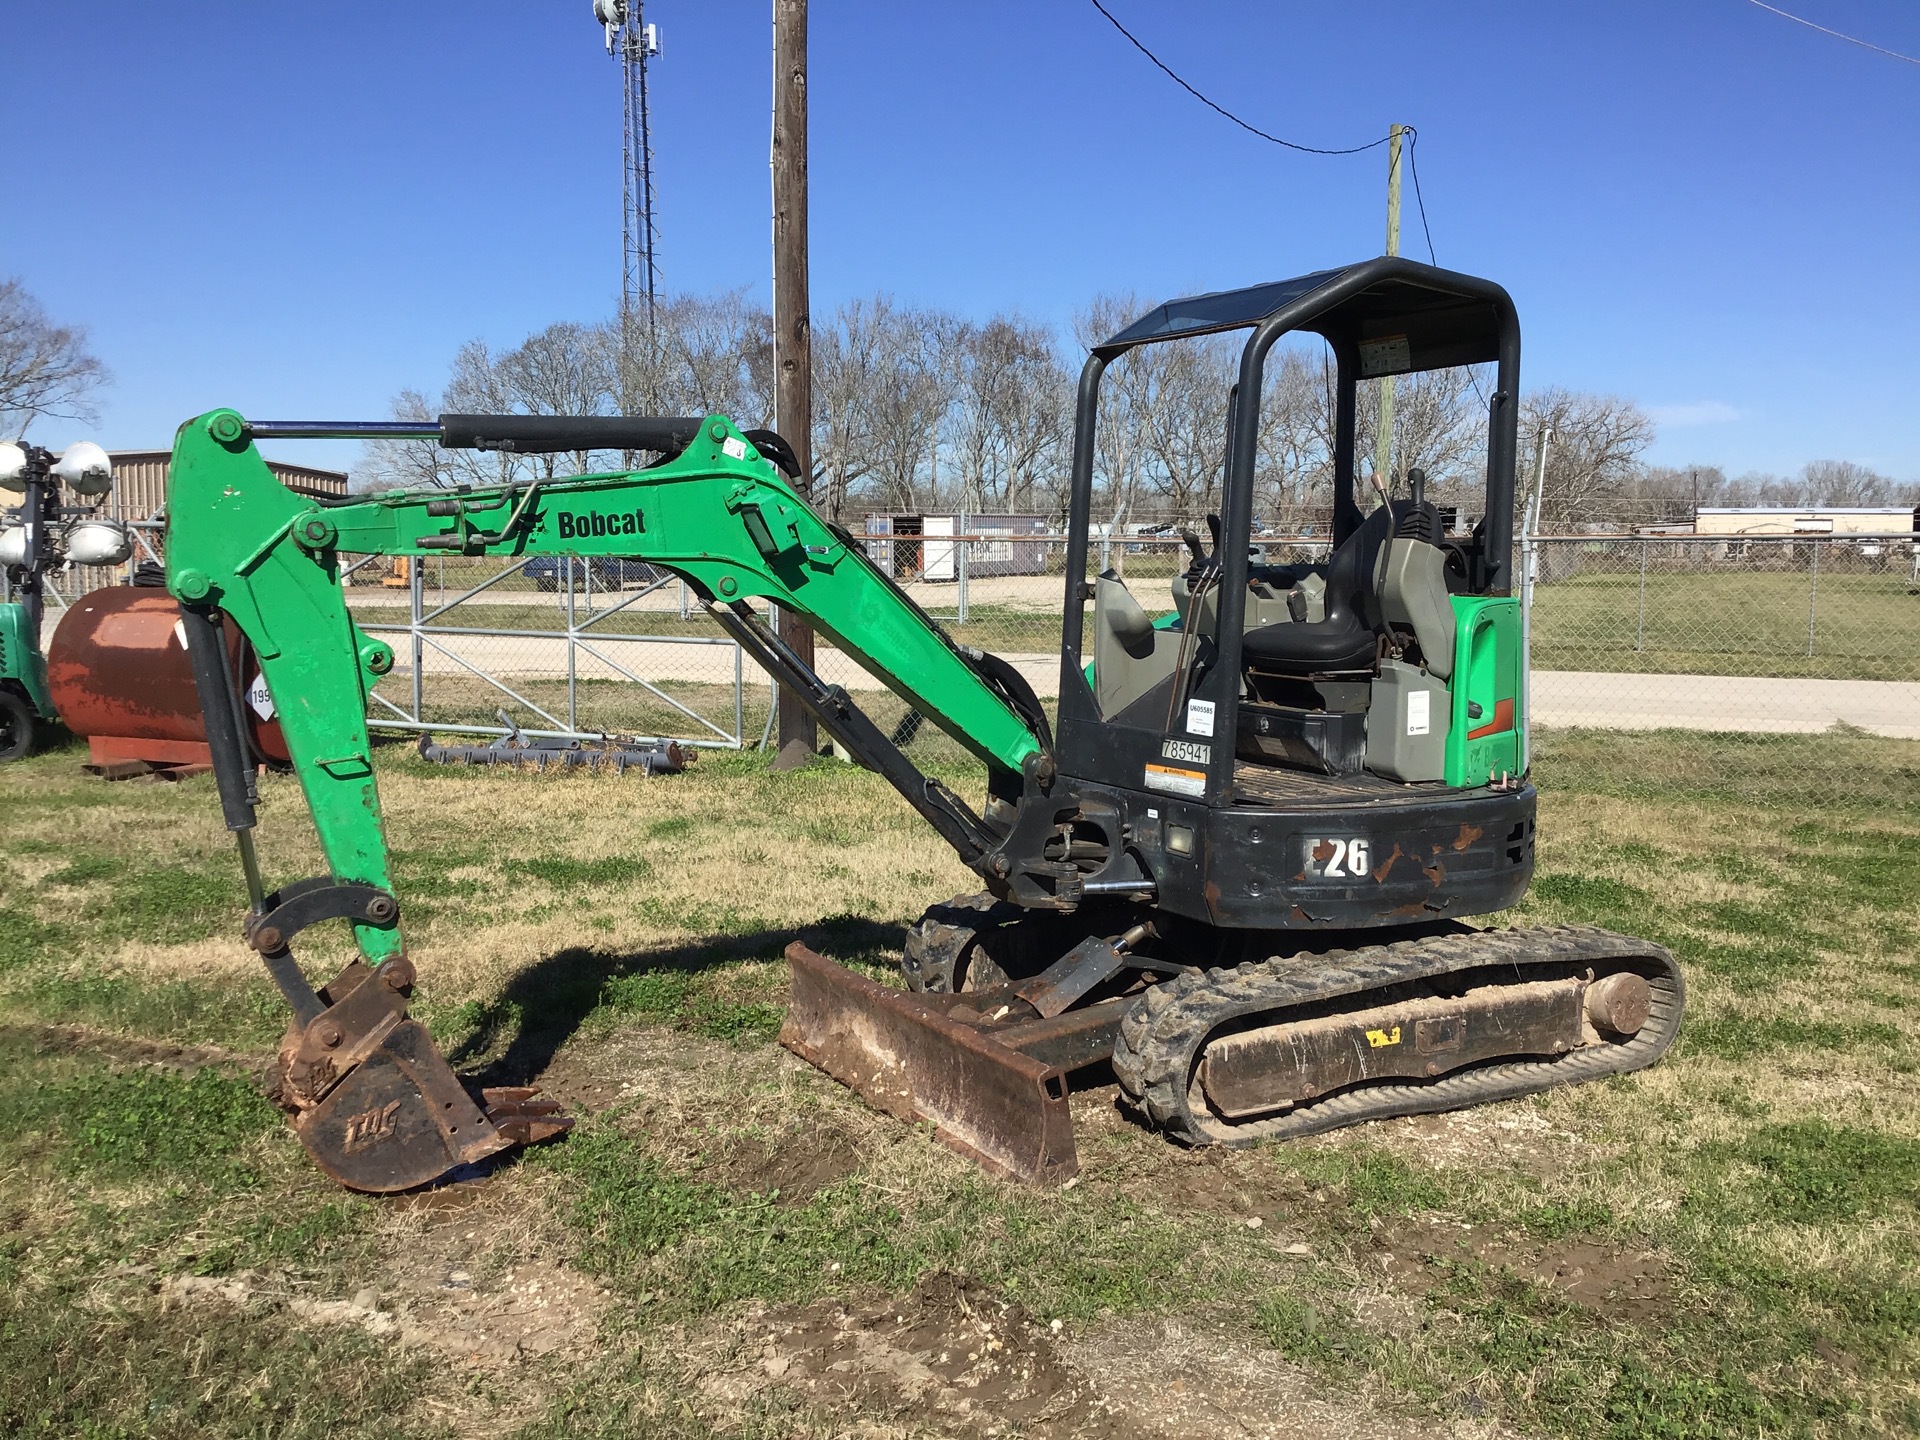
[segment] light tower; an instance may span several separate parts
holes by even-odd
[[[647,63],[661,52],[657,26],[644,22],[642,0],[593,0],[594,16],[604,29],[607,52],[621,63],[623,84],[623,230],[622,315],[623,333],[630,331],[636,316],[643,318],[648,331],[652,332],[657,289],[653,178],[647,84]]]

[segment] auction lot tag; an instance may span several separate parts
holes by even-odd
[[[263,722],[273,719],[275,714],[275,708],[263,674],[256,674],[246,693],[247,702]]]

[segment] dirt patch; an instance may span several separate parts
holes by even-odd
[[[1374,1261],[1399,1290],[1424,1296],[1444,1285],[1450,1267],[1462,1265],[1506,1272],[1543,1286],[1571,1302],[1606,1318],[1637,1323],[1652,1323],[1669,1314],[1672,1283],[1668,1262],[1655,1252],[1609,1247],[1584,1238],[1535,1243],[1507,1239],[1477,1226],[1414,1222],[1391,1224],[1374,1233],[1371,1242]]]
[[[223,1304],[285,1314],[301,1326],[350,1325],[401,1344],[432,1350],[461,1369],[490,1369],[550,1355],[585,1359],[596,1353],[600,1321],[610,1302],[601,1285],[555,1258],[567,1253],[556,1222],[538,1189],[492,1180],[443,1186],[385,1202],[379,1212],[381,1264],[322,1281],[296,1271],[245,1271],[225,1277],[172,1276],[150,1284],[165,1305]]]
[[[218,1304],[263,1311],[283,1309],[296,1321],[314,1325],[350,1325],[403,1344],[430,1348],[459,1365],[490,1369],[514,1360],[562,1351],[584,1355],[590,1347],[605,1300],[597,1285],[559,1266],[537,1261],[508,1272],[495,1283],[480,1283],[467,1271],[452,1267],[440,1269],[437,1284],[418,1274],[381,1288],[365,1287],[349,1298],[307,1294],[286,1277],[248,1272],[226,1277],[171,1276],[155,1287],[163,1306]]]
[[[812,1408],[841,1417],[843,1432],[864,1435],[1019,1435],[1041,1440],[1345,1440],[1359,1432],[1375,1440],[1481,1440],[1504,1433],[1490,1423],[1400,1419],[1349,1396],[1330,1396],[1306,1373],[1263,1347],[1189,1324],[1112,1323],[1079,1335],[1056,1323],[1042,1324],[970,1278],[939,1273],[925,1278],[909,1297],[856,1304],[828,1299],[804,1306],[756,1307],[737,1322],[726,1362],[704,1366],[700,1385],[708,1400],[729,1411],[772,1389],[795,1391]]]
[[[1052,1329],[1033,1320],[1021,1305],[998,1298],[971,1279],[942,1273],[926,1277],[909,1296],[855,1305],[829,1299],[802,1306],[756,1307],[739,1324],[735,1355],[746,1364],[708,1374],[701,1385],[714,1399],[735,1403],[775,1385],[796,1391],[818,1406],[884,1414],[893,1420],[968,1433],[998,1434],[1011,1427],[1026,1435],[1104,1437],[1122,1434],[1095,1398],[1093,1384],[1059,1359]]]
[[[626,1097],[621,1081],[593,1064],[589,1055],[563,1049],[532,1083],[537,1085],[543,1098],[559,1102],[567,1113],[584,1116],[608,1109]]]
[[[773,1195],[779,1204],[797,1204],[854,1173],[862,1163],[851,1138],[834,1127],[816,1125],[793,1125],[773,1135],[742,1137],[729,1144],[714,1176],[732,1188]]]
[[[1403,1418],[1374,1409],[1353,1394],[1330,1394],[1308,1374],[1267,1349],[1189,1321],[1154,1324],[1118,1323],[1062,1338],[1057,1354],[1090,1381],[1110,1417],[1111,1434],[1164,1440],[1346,1440],[1361,1434],[1372,1440],[1488,1440],[1508,1433],[1492,1423]]]
[[[1190,1151],[1177,1149],[1162,1142],[1160,1153],[1148,1156],[1145,1165],[1136,1165],[1139,1192],[1169,1212],[1206,1214],[1241,1219],[1279,1220],[1308,1208],[1322,1209],[1325,1196],[1315,1199],[1310,1186],[1295,1174],[1279,1170],[1264,1156],[1256,1152],[1209,1149]]]
[[[246,1056],[214,1046],[187,1047],[132,1038],[82,1026],[56,1025],[0,1025],[0,1043],[28,1043],[38,1055],[88,1055],[101,1057],[115,1064],[155,1068],[190,1075],[211,1064],[234,1064],[264,1074],[265,1064],[256,1056]]]
[[[1587,1151],[1589,1142],[1534,1109],[1531,1100],[1379,1121],[1365,1128],[1370,1137],[1409,1158],[1444,1169],[1474,1169],[1491,1164],[1543,1178],[1563,1170],[1576,1152]]]

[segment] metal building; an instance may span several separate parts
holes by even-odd
[[[171,449],[110,451],[109,456],[114,468],[115,487],[112,498],[112,517],[127,520],[155,519],[163,508]],[[347,494],[349,475],[345,472],[318,469],[269,460],[266,465],[276,478],[296,492],[334,497]]]

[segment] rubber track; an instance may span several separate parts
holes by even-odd
[[[1483,931],[1243,964],[1233,969],[1189,974],[1151,988],[1123,1021],[1111,1063],[1125,1097],[1158,1128],[1183,1144],[1242,1146],[1265,1140],[1295,1138],[1379,1118],[1459,1109],[1637,1070],[1657,1061],[1675,1039],[1684,1005],[1684,982],[1668,951],[1654,944],[1591,927],[1555,927],[1529,930]],[[1369,991],[1464,972],[1509,967],[1514,982],[1577,973],[1590,966],[1599,973],[1625,968],[1643,974],[1653,989],[1652,1017],[1631,1041],[1583,1046],[1556,1058],[1494,1062],[1427,1081],[1366,1083],[1269,1117],[1234,1123],[1209,1112],[1191,1079],[1202,1043],[1222,1025],[1247,1016],[1352,996],[1356,1010],[1378,1003]]]

